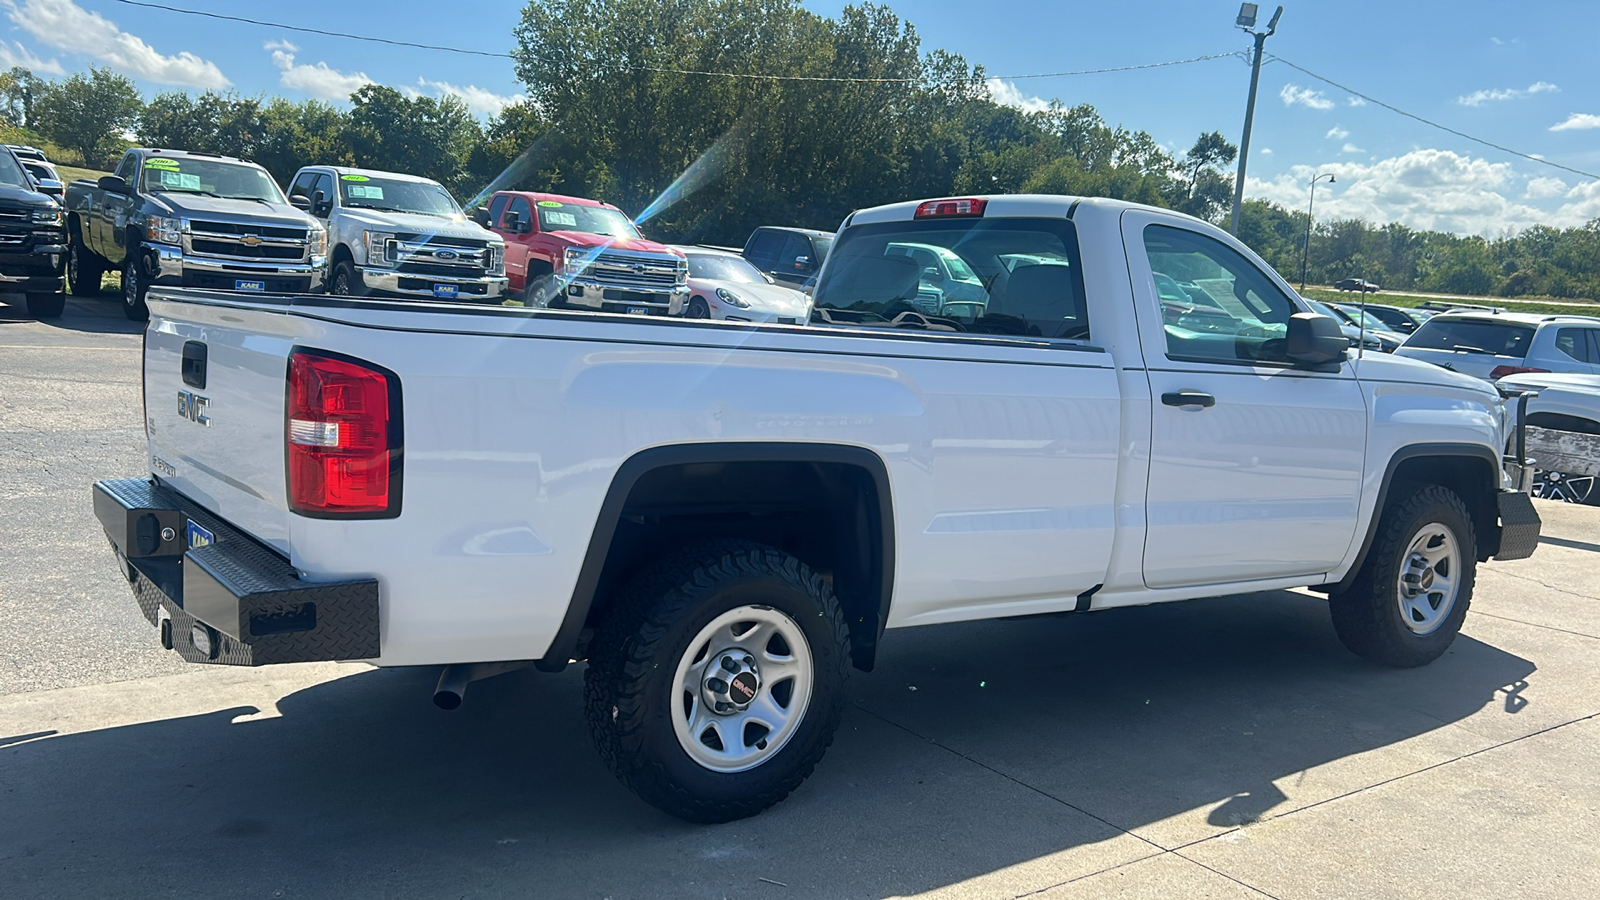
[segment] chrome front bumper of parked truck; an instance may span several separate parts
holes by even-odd
[[[685,313],[689,294],[687,286],[676,288],[669,292],[629,290],[580,278],[567,282],[561,299],[564,306],[574,309],[586,309],[636,315],[681,316]]]
[[[223,259],[186,255],[180,246],[153,244],[148,247],[152,269],[151,285],[193,287],[231,291],[285,293],[322,293],[326,286],[326,257],[313,257],[309,263]]]
[[[465,277],[414,274],[373,267],[357,267],[367,293],[403,297],[407,297],[498,303],[508,295],[508,279],[504,276]]]

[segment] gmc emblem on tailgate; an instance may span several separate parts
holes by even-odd
[[[209,427],[210,421],[206,413],[209,403],[208,398],[185,391],[178,391],[178,414],[182,417],[207,427]]]

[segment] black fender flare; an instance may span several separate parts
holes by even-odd
[[[1348,571],[1340,581],[1318,586],[1319,591],[1335,593],[1349,588],[1362,568],[1376,535],[1396,473],[1401,464],[1413,459],[1434,457],[1475,458],[1487,462],[1492,473],[1500,472],[1501,459],[1493,450],[1485,445],[1466,443],[1422,443],[1401,447],[1392,455],[1387,464],[1372,513],[1355,560]],[[1492,481],[1488,488],[1493,492],[1500,486]],[[1491,535],[1480,535],[1480,541],[1491,541]],[[1480,556],[1484,547],[1480,546]]]
[[[623,509],[636,484],[647,473],[664,467],[702,463],[774,462],[830,463],[855,466],[867,472],[877,494],[877,521],[867,523],[879,532],[874,577],[879,595],[873,653],[884,630],[891,604],[894,579],[894,527],[892,497],[887,467],[883,459],[871,449],[849,445],[783,441],[777,442],[711,442],[668,445],[643,450],[624,461],[615,473],[602,505],[564,618],[543,658],[534,662],[541,671],[561,671],[575,652],[594,600]],[[870,670],[873,659],[857,660],[858,667]]]

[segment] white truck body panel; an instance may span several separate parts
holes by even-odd
[[[931,334],[584,316],[532,310],[329,300],[284,302],[152,291],[145,377],[152,472],[161,480],[282,553],[310,581],[372,576],[380,582],[382,665],[533,659],[544,655],[567,611],[604,499],[621,464],[642,450],[674,444],[741,441],[825,443],[869,449],[886,463],[892,492],[895,548],[891,627],[1072,609],[1090,591],[1094,609],[1336,581],[1356,563],[1389,461],[1399,447],[1448,440],[1502,448],[1506,430],[1499,397],[1482,382],[1409,360],[1367,357],[1325,372],[1167,360],[1149,266],[1135,249],[1139,227],[1157,221],[1237,244],[1210,225],[1121,203],[1050,197],[993,198],[987,216],[1074,216],[1093,342],[1070,345]],[[285,359],[295,346],[335,351],[391,369],[402,381],[405,426],[403,512],[394,519],[349,521],[306,518],[287,511],[283,450]],[[210,347],[209,428],[172,414],[183,341],[202,340]],[[1211,392],[1218,405],[1205,411],[1168,406],[1155,399],[1179,389]],[[847,224],[911,220],[914,203],[856,214]]]

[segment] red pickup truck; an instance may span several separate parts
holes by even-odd
[[[595,200],[535,192],[503,191],[493,194],[488,206],[476,212],[478,222],[504,237],[506,247],[505,268],[513,295],[529,305],[553,308],[584,309],[639,315],[683,316],[688,298],[686,258],[664,245],[644,239],[630,219],[616,207]]]

